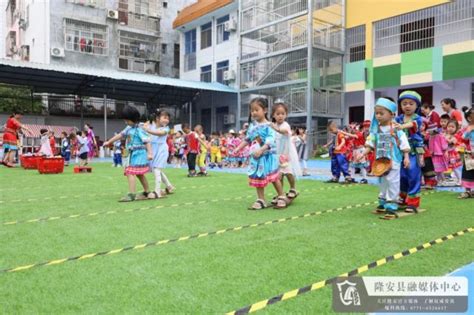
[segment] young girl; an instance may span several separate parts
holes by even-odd
[[[248,171],[249,181],[249,185],[256,188],[257,194],[257,199],[248,210],[260,210],[266,208],[264,188],[271,182],[274,186],[278,195],[277,202],[274,207],[276,209],[282,209],[287,207],[287,200],[283,192],[281,183],[279,180],[279,166],[277,156],[275,150],[275,132],[271,127],[267,119],[268,108],[268,104],[266,99],[258,97],[253,99],[249,105],[249,122],[252,121],[246,134],[245,141],[240,144],[235,150],[237,153],[247,145],[251,145],[250,154],[250,162]]]
[[[129,193],[120,200],[120,202],[130,202],[136,200],[146,200],[149,193],[149,186],[145,174],[150,170],[149,163],[153,158],[149,137],[143,129],[139,127],[140,114],[136,108],[130,106],[126,106],[123,111],[124,122],[128,125],[125,129],[104,143],[104,146],[108,146],[119,139],[126,138],[126,146],[129,152],[128,158],[129,160],[128,165],[125,169],[124,175],[127,176],[129,189]],[[136,178],[138,178],[143,187],[144,191],[142,194],[136,194]]]
[[[296,128],[296,136],[298,137],[295,142],[296,147],[298,154],[300,163],[301,163],[303,170],[303,175],[301,176],[310,176],[307,165],[308,153],[308,147],[306,141],[307,136],[305,128]]]
[[[464,160],[462,174],[462,185],[465,189],[465,192],[461,193],[458,198],[461,199],[474,198],[473,188],[474,190],[474,168],[472,168],[472,165],[474,157],[474,107],[469,108],[464,106],[462,109],[466,120],[468,123],[468,127],[463,130],[463,134],[462,138],[466,147],[464,154]],[[470,166],[468,170],[468,160],[471,162]]]
[[[50,141],[50,132],[46,129],[42,129],[40,130],[41,138],[41,146],[39,152],[38,152],[40,156],[52,157],[53,155],[51,146]]]
[[[436,174],[432,160],[432,154],[429,148],[429,143],[430,135],[428,129],[429,124],[429,120],[424,120],[421,128],[421,132],[424,139],[424,151],[425,149],[424,158],[424,165],[422,168],[422,172],[424,181],[425,189],[432,190],[437,185]]]
[[[272,114],[273,122],[271,126],[276,132],[276,152],[279,159],[279,162],[281,181],[283,188],[284,177],[286,176],[290,186],[290,189],[286,196],[291,200],[295,199],[299,194],[296,190],[296,177],[302,175],[297,152],[293,142],[291,140],[291,136],[292,134],[290,125],[286,121],[288,113],[288,106],[282,102],[276,102],[272,108]],[[275,197],[274,204],[277,201]]]
[[[373,119],[370,129],[370,134],[366,142],[366,149],[363,154],[365,156],[371,151],[375,151],[375,160],[383,158],[390,159],[392,164],[389,172],[380,177],[380,190],[378,211],[387,213],[385,219],[391,219],[397,216],[396,212],[398,209],[398,200],[400,189],[400,173],[401,163],[403,162],[404,168],[409,168],[411,163],[409,155],[410,147],[406,134],[400,130],[396,130],[393,121],[393,117],[397,110],[397,106],[394,102],[387,98],[379,98],[376,102]]]
[[[64,159],[64,162],[65,166],[68,166],[69,164],[71,153],[71,145],[70,140],[68,137],[67,133],[63,131],[61,134],[61,155]]]
[[[170,118],[169,112],[164,111],[159,111],[150,118],[150,123],[146,123],[143,127],[146,132],[151,135],[151,140],[150,140],[153,158],[150,163],[150,167],[155,177],[155,190],[147,195],[149,199],[163,198],[164,194],[161,189],[161,182],[165,183],[165,193],[170,194],[173,192],[174,188],[167,177],[163,170],[166,166],[169,154],[169,150],[167,140],[170,129],[168,126]]]
[[[448,164],[446,151],[448,145],[445,138],[444,133],[446,129],[449,119],[449,115],[446,114],[441,116],[440,121],[440,128],[432,128],[429,133],[429,151],[431,152],[434,169],[437,177],[438,185],[443,186],[445,179],[444,174],[448,169]]]
[[[401,93],[398,100],[400,104],[403,113],[397,117],[395,126],[397,130],[403,131],[406,135],[409,141],[411,149],[409,156],[410,158],[410,168],[401,168],[400,185],[400,203],[402,207],[406,207],[405,212],[412,213],[416,213],[420,205],[421,179],[422,174],[421,169],[424,165],[424,147],[423,138],[420,131],[422,123],[421,117],[416,113],[421,104],[421,97],[417,92],[411,91],[406,91]]]
[[[354,125],[354,133],[355,137],[353,142],[354,146],[352,157],[352,161],[351,166],[354,170],[354,174],[356,168],[360,169],[360,174],[362,178],[360,182],[362,184],[368,184],[367,177],[367,169],[369,165],[368,159],[363,155],[365,148],[366,137],[362,131],[359,131]]]
[[[209,144],[206,137],[203,132],[203,127],[200,125],[196,125],[195,130],[196,137],[199,143],[199,153],[197,157],[197,162],[199,169],[199,173],[198,171],[197,176],[207,176],[208,174],[206,170],[206,162],[207,154],[209,150]]]
[[[79,158],[79,164],[80,166],[84,166],[88,164],[88,155],[89,149],[86,131],[78,131],[76,135],[78,156]]]
[[[220,168],[222,167],[222,163],[221,165],[222,160],[219,136],[217,132],[213,132],[211,135],[211,139],[210,144],[211,148],[211,152],[210,167],[213,168],[217,166]]]
[[[448,122],[445,136],[448,146],[447,150],[448,164],[453,173],[456,178],[456,185],[460,185],[462,177],[462,163],[460,155],[458,151],[462,141],[462,135],[458,134],[459,128],[458,122],[454,118]]]
[[[85,128],[87,140],[88,140],[88,144],[87,144],[89,148],[88,154],[88,158],[87,162],[89,163],[95,155],[95,151],[97,147],[97,144],[94,132],[93,131],[93,127],[89,124],[85,124],[84,128]]]

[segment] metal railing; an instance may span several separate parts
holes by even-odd
[[[285,17],[306,11],[308,8],[308,0],[292,0],[280,1],[276,4],[274,0],[267,0],[263,1],[259,0],[248,0],[244,2],[243,0],[241,18],[241,31],[245,32],[252,29],[271,22],[277,21]]]
[[[119,25],[126,26],[130,28],[142,30],[156,34],[159,34],[160,30],[160,20],[158,17],[154,17],[142,14],[135,13],[131,12],[127,12],[123,10],[119,9]]]

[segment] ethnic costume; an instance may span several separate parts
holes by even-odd
[[[420,131],[422,124],[422,118],[418,114],[414,113],[410,118],[406,119],[404,114],[400,115],[395,119],[397,123],[402,124],[410,122],[414,124],[411,128],[403,130],[407,137],[411,148],[409,156],[410,158],[410,166],[408,169],[404,168],[401,169],[400,186],[400,201],[401,205],[413,210],[416,211],[420,204],[421,182],[422,171],[418,161],[418,154],[424,155],[424,147],[423,138]],[[414,100],[419,108],[421,101],[421,97],[418,93],[411,91],[404,91],[399,98],[399,103],[404,99]]]
[[[370,133],[367,138],[366,145],[375,151],[375,160],[384,158],[391,160],[391,168],[388,173],[380,177],[379,209],[383,209],[389,212],[398,211],[398,201],[400,189],[400,171],[403,158],[402,151],[408,151],[410,147],[406,136],[404,132],[395,130],[391,122],[389,126],[380,126],[374,116],[370,129]],[[384,98],[379,98],[376,103],[376,106],[381,106],[393,113],[397,111],[396,103]]]
[[[262,123],[252,122],[249,127],[245,140],[250,146],[250,161],[248,171],[249,181],[249,185],[253,187],[265,187],[268,183],[272,183],[279,180],[279,165],[276,153],[275,132],[268,122]],[[264,145],[268,145],[268,149],[259,157],[254,157],[254,152],[260,149]]]
[[[127,126],[121,133],[122,137],[126,138],[126,147],[129,152],[129,156],[128,157],[129,161],[127,166],[125,169],[124,175],[142,175],[146,174],[149,170],[149,162],[147,158],[147,154],[146,143],[150,142],[150,138],[145,131],[137,125],[131,126]]]
[[[283,174],[291,174],[296,177],[301,176],[302,172],[299,162],[299,158],[296,149],[295,145],[291,139],[291,127],[287,122],[283,122],[283,123],[277,126],[280,131],[286,131],[286,134],[282,134],[276,131],[276,151],[279,159],[280,171]]]
[[[18,131],[20,130],[21,126],[20,122],[11,116],[7,121],[5,125],[4,133],[3,138],[3,147],[5,150],[12,151],[17,151],[18,149]]]
[[[462,180],[461,184],[466,190],[470,191],[474,190],[474,169],[468,170],[466,166],[466,158],[467,160],[470,153],[471,159],[474,158],[474,130],[469,132],[465,131],[463,133],[463,141],[466,146],[466,150],[464,154],[462,174]]]

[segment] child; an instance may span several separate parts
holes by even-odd
[[[448,123],[445,136],[448,146],[447,150],[448,162],[449,167],[452,171],[456,179],[456,185],[461,185],[462,167],[462,163],[460,155],[458,151],[460,145],[462,141],[462,135],[458,134],[459,129],[459,125],[456,119],[451,119]]]
[[[217,132],[213,132],[211,135],[211,143],[210,141],[211,149],[211,156],[210,163],[211,161],[210,167],[213,168],[217,166],[222,169],[222,160],[220,142],[219,136]]]
[[[209,145],[207,141],[207,139],[203,132],[203,129],[201,125],[196,125],[194,131],[195,129],[195,136],[199,143],[199,152],[197,158],[197,162],[199,169],[199,173],[198,171],[197,176],[207,176],[208,174],[206,170],[206,162],[207,154],[209,149]]]
[[[113,166],[116,167],[122,167],[122,144],[121,140],[118,140],[113,143]],[[117,133],[114,134],[117,135]]]
[[[175,133],[174,141],[173,139],[173,144],[175,148],[175,167],[177,168],[181,168],[181,164],[183,160],[185,145],[184,141],[183,134],[180,130]]]
[[[187,177],[193,177],[197,176],[195,168],[196,168],[196,162],[197,156],[199,152],[199,142],[194,132],[191,132],[188,124],[183,124],[183,130],[185,134],[186,149],[188,153],[187,152],[188,173]]]
[[[345,135],[342,131],[338,130],[336,123],[332,120],[328,125],[328,131],[334,135],[335,137],[334,147],[331,158],[331,166],[332,174],[333,178],[327,182],[339,183],[340,172],[342,172],[345,178],[345,182],[343,183],[349,184],[353,182],[353,180],[349,172],[349,165],[346,156],[346,144]]]
[[[61,134],[61,155],[64,159],[64,164],[65,166],[69,166],[70,159],[71,153],[71,147],[70,140],[68,137],[67,133],[63,131]]]
[[[363,154],[365,147],[366,137],[363,132],[359,131],[354,126],[354,133],[355,137],[353,141],[354,147],[352,157],[352,161],[351,166],[354,170],[354,173],[356,168],[360,169],[360,174],[362,178],[360,182],[362,184],[368,184],[367,177],[367,169],[369,165],[367,158]]]
[[[310,176],[307,165],[308,153],[308,148],[306,140],[307,139],[306,130],[307,129],[303,128],[300,127],[296,129],[296,135],[298,139],[295,143],[299,158],[301,164],[303,169],[303,176]]]
[[[85,131],[78,131],[76,135],[77,145],[78,149],[77,149],[80,162],[79,163],[80,166],[86,166],[88,163],[88,155],[89,149],[87,136],[87,132]]]
[[[420,204],[421,180],[421,169],[424,165],[424,147],[423,138],[420,131],[422,123],[421,117],[416,113],[421,104],[421,97],[417,92],[411,91],[406,91],[401,93],[398,100],[404,113],[395,118],[397,130],[403,131],[406,135],[409,141],[411,149],[410,154],[410,168],[401,168],[400,185],[400,203],[402,207],[406,207],[405,212],[412,213],[417,213]]]
[[[444,172],[448,171],[447,149],[448,145],[445,138],[444,134],[446,130],[449,119],[450,121],[449,115],[445,114],[440,117],[440,128],[435,128],[431,127],[429,135],[429,149],[432,156],[432,160],[435,172],[437,177],[438,185],[443,186],[445,181]]]
[[[288,106],[282,102],[276,102],[272,108],[272,114],[273,122],[271,126],[276,132],[276,152],[279,159],[279,163],[282,188],[285,175],[290,185],[290,189],[286,196],[291,200],[295,199],[299,194],[296,190],[296,177],[302,175],[297,152],[293,142],[291,140],[291,127],[286,121],[288,113]],[[276,203],[276,197],[273,202]]]
[[[430,135],[428,130],[427,130],[430,123],[427,119],[423,121],[421,131],[424,141],[424,151],[425,149],[424,158],[424,166],[422,167],[422,171],[424,182],[425,189],[432,190],[437,185],[436,174],[432,160],[432,154],[429,148],[429,143]]]
[[[466,149],[464,153],[464,160],[462,174],[462,185],[465,189],[465,192],[461,193],[458,197],[460,199],[474,198],[473,188],[474,190],[474,170],[473,166],[474,154],[474,107],[469,108],[465,106],[462,109],[465,118],[468,123],[468,127],[464,130],[462,138],[466,146]],[[470,164],[468,169],[468,163]]]
[[[49,135],[49,138],[51,150],[52,156],[55,156],[56,154],[56,143],[54,133],[52,130]]]
[[[42,156],[51,157],[53,156],[50,140],[50,134],[48,130],[46,129],[42,129],[40,130],[41,138],[41,145],[40,149],[38,153]]]
[[[260,210],[266,208],[264,188],[271,182],[274,186],[278,194],[277,201],[274,207],[276,209],[282,209],[287,207],[287,200],[283,192],[282,186],[279,177],[279,168],[277,156],[275,150],[275,133],[267,119],[268,105],[267,100],[263,98],[258,97],[251,100],[249,107],[249,123],[252,122],[246,134],[245,141],[240,144],[235,150],[236,154],[247,145],[251,145],[250,154],[250,162],[248,171],[249,181],[249,185],[256,188],[257,192],[257,199],[248,210]]]
[[[128,125],[125,129],[104,143],[104,146],[108,146],[114,142],[123,138],[126,138],[126,146],[129,152],[128,158],[129,160],[128,165],[125,169],[124,175],[127,176],[129,189],[129,193],[120,200],[120,202],[130,202],[136,200],[146,200],[149,193],[149,186],[145,174],[150,170],[149,161],[153,159],[149,137],[143,129],[139,127],[138,121],[139,123],[140,114],[136,108],[130,106],[126,106],[123,111],[124,122]],[[136,195],[136,178],[138,178],[143,187],[144,191],[142,194]]]
[[[174,188],[167,177],[163,170],[166,166],[169,154],[169,150],[167,140],[170,129],[168,126],[170,120],[170,116],[168,112],[161,110],[151,117],[150,121],[151,125],[148,123],[143,127],[146,132],[151,135],[151,145],[153,157],[150,163],[150,167],[155,177],[155,190],[147,195],[149,199],[154,199],[163,198],[164,194],[161,190],[161,182],[165,183],[165,193],[170,194],[173,192]]]
[[[397,110],[397,106],[394,102],[387,98],[379,98],[376,102],[373,118],[370,129],[370,134],[366,142],[366,149],[363,154],[365,156],[371,151],[375,151],[375,160],[385,158],[391,160],[391,168],[387,174],[380,176],[380,184],[379,205],[376,209],[381,212],[387,212],[386,219],[394,218],[398,215],[394,212],[398,210],[398,198],[400,190],[400,171],[402,160],[403,159],[404,168],[410,168],[410,159],[409,157],[410,147],[405,133],[395,129],[395,125],[392,121]]]
[[[223,162],[223,166],[227,166],[227,159],[228,155],[227,148],[227,141],[226,136],[221,133],[220,136],[220,145],[221,157]]]

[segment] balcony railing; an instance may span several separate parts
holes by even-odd
[[[149,32],[156,34],[159,34],[160,30],[160,20],[159,18],[131,12],[127,12],[123,10],[119,9],[119,24],[125,26],[135,29],[143,30]]]

